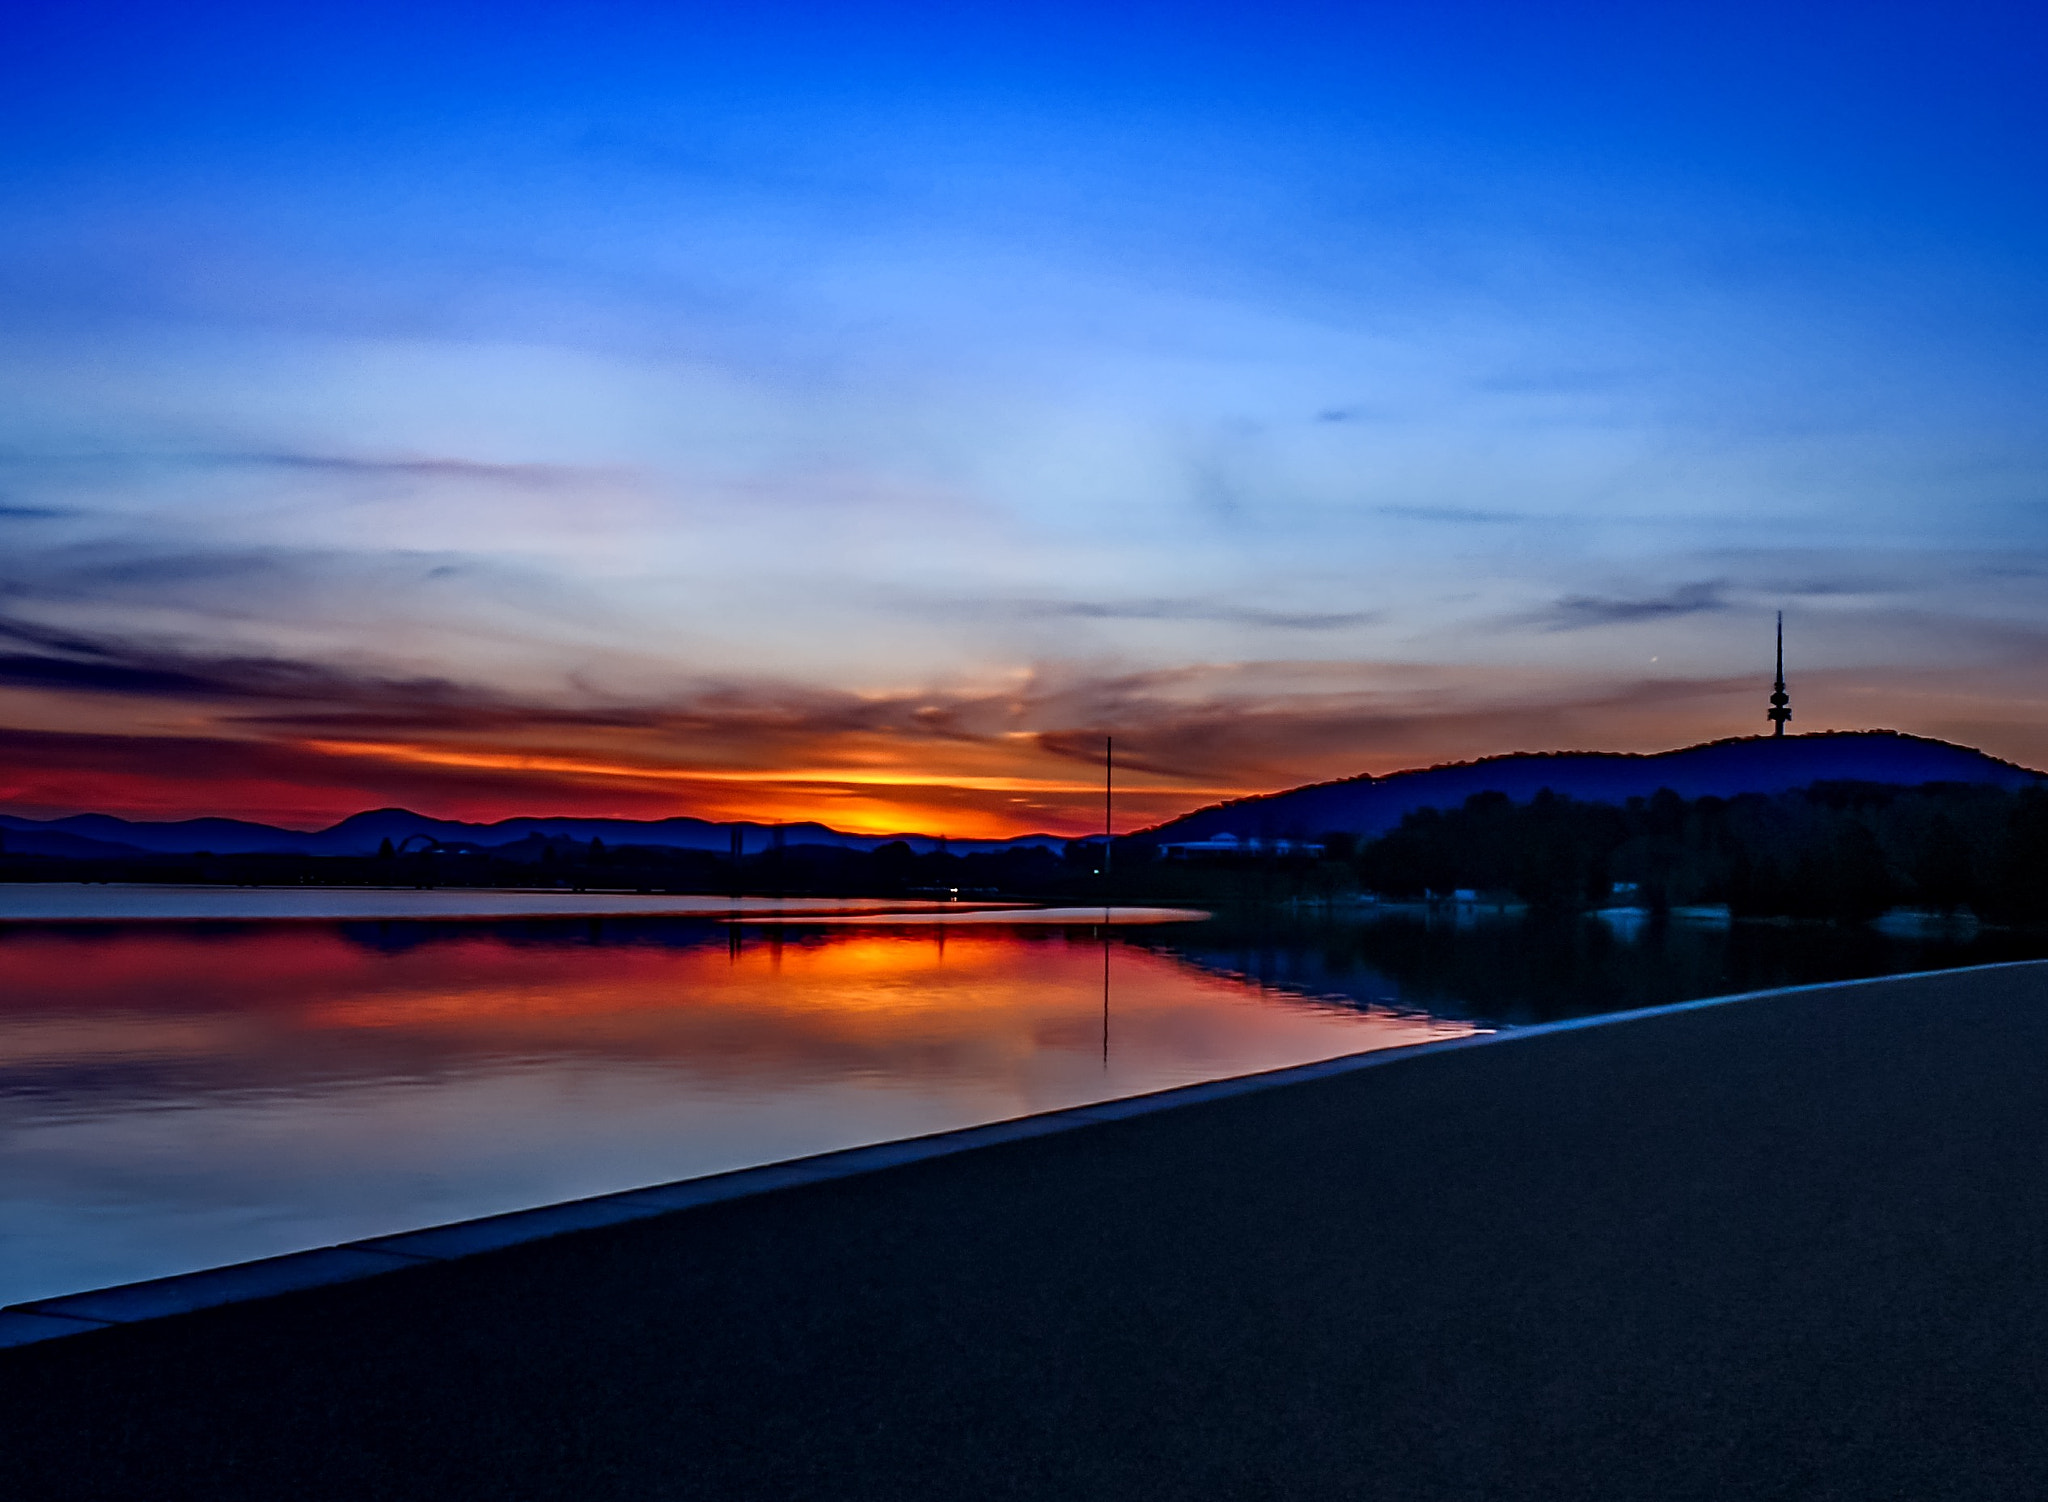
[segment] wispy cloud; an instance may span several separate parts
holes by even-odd
[[[1373,514],[1401,520],[1477,525],[1501,525],[1529,521],[1529,517],[1521,513],[1460,506],[1388,504],[1372,507]]]
[[[255,549],[217,550],[172,550],[107,555],[111,550],[74,551],[61,564],[63,582],[71,589],[95,592],[179,586],[229,587],[260,579],[274,579],[293,571],[293,564],[278,552]]]
[[[380,677],[287,657],[199,653],[107,635],[96,636],[53,628],[17,617],[0,617],[0,637],[42,650],[0,654],[0,683],[23,687],[67,689],[83,693],[223,702],[399,702],[457,710],[467,695],[445,679]]]
[[[51,627],[22,618],[0,615],[0,639],[58,652],[93,657],[114,656],[99,638]]]
[[[1033,617],[1117,620],[1206,621],[1273,629],[1303,631],[1337,630],[1372,624],[1384,619],[1382,611],[1290,611],[1265,607],[1203,602],[1198,600],[1153,599],[1126,601],[1018,601],[1008,607],[1020,616]]]
[[[1887,579],[1867,575],[1831,577],[1806,575],[1759,583],[1756,587],[1759,594],[1780,593],[1788,597],[1834,599],[1903,594],[1909,589],[1908,585],[1896,579]]]
[[[622,469],[537,463],[498,463],[458,457],[433,456],[386,458],[278,450],[211,455],[216,462],[270,467],[347,476],[428,481],[481,483],[537,490],[584,486],[594,479],[617,481],[625,473]]]
[[[1683,585],[1662,595],[1631,597],[1610,597],[1578,595],[1564,597],[1538,618],[1553,631],[1569,631],[1616,624],[1635,623],[1718,612],[1729,608],[1725,597],[1726,585],[1711,581]]]

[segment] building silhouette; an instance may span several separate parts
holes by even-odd
[[[1777,664],[1774,688],[1769,698],[1770,707],[1766,717],[1774,726],[1773,737],[1783,737],[1786,725],[1792,717],[1784,675],[1783,656],[1783,633],[1782,610],[1777,616]]]

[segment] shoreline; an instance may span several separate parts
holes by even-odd
[[[1338,1061],[1313,1078],[1226,1081],[1086,1110],[1096,1119],[945,1152],[904,1148],[898,1160],[472,1254],[0,1351],[0,1438],[24,1497],[494,1497],[953,1498],[984,1489],[1019,1498],[1236,1496],[1565,1499],[2039,1495],[2048,1467],[2034,1396],[2048,1380],[2048,1296],[2036,1273],[2048,1217],[2037,1144],[2048,1134],[2048,962],[2021,962],[1711,998]]]
[[[568,1234],[658,1217],[801,1185],[851,1178],[911,1163],[1270,1090],[1356,1073],[1431,1055],[1812,992],[2048,965],[2048,961],[2006,961],[1979,966],[1772,988],[1486,1031],[1425,1043],[1378,1049],[909,1138],[865,1145],[262,1258],[0,1306],[0,1349],[346,1283],[426,1262],[447,1262]]]

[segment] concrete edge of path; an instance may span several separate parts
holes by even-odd
[[[2048,963],[2026,960],[1765,989],[1577,1018],[1402,1047],[1377,1050],[896,1141],[845,1149],[772,1164],[559,1203],[194,1272],[0,1307],[0,1347],[17,1346],[369,1277],[424,1263],[445,1262],[576,1231],[594,1229],[818,1182],[847,1178],[895,1166],[1343,1074],[1431,1055],[1807,992]]]

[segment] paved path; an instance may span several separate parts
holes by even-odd
[[[260,1498],[945,1498],[1817,1499],[2042,1497],[2048,1485],[2048,963],[1797,994],[1439,1055],[260,1303],[0,1352],[0,1474],[11,1497]]]

